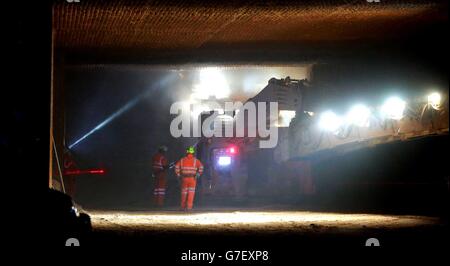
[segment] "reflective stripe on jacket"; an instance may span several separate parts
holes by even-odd
[[[203,166],[200,160],[199,160],[192,155],[190,154],[178,161],[175,166],[175,172],[177,176],[190,177],[194,177],[198,173],[200,176],[203,172]]]

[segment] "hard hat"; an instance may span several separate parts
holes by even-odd
[[[186,149],[186,153],[194,154],[195,152],[195,148],[193,146],[190,146]]]
[[[168,150],[167,146],[163,145],[159,147],[159,151],[167,152]]]

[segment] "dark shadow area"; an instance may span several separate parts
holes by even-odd
[[[385,145],[381,145],[341,155],[337,154],[326,159],[316,161],[314,168],[314,174],[317,185],[317,199],[321,210],[330,210],[331,206],[355,211],[412,214],[422,214],[444,216],[448,218],[449,204],[449,173],[447,165],[448,157],[446,153],[448,149],[449,139],[447,135],[407,141],[401,141]]]

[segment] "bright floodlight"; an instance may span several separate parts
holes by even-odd
[[[227,166],[231,164],[231,157],[227,156],[220,156],[218,159],[218,164],[221,166]]]
[[[326,111],[320,116],[319,125],[320,128],[325,130],[334,132],[338,130],[338,129],[342,124],[342,119],[339,117],[334,113],[330,111]]]
[[[355,125],[359,127],[368,127],[369,125],[369,121],[370,115],[371,113],[369,108],[361,104],[356,104],[358,105],[353,106],[347,114],[346,117],[346,122],[349,124]]]
[[[296,115],[296,111],[290,110],[280,110],[279,113],[279,127],[289,127],[289,125],[291,121]]]
[[[435,109],[439,109],[440,107],[441,99],[441,95],[439,93],[435,92],[428,95],[428,104],[432,106]]]
[[[381,112],[384,117],[392,119],[399,120],[403,117],[404,110],[406,106],[406,102],[401,99],[397,97],[392,97],[386,100],[386,101],[381,108]]]
[[[192,97],[198,99],[208,99],[211,95],[218,99],[220,99],[228,97],[230,93],[229,85],[220,69],[213,67],[209,67],[201,69],[199,75],[200,83],[195,86],[194,85]]]

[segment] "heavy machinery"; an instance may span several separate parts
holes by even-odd
[[[279,110],[278,121],[269,121],[272,126],[278,127],[278,144],[274,148],[260,149],[257,144],[260,137],[224,137],[202,138],[199,143],[201,152],[199,156],[206,165],[205,177],[210,182],[203,182],[202,191],[215,195],[226,195],[233,198],[240,198],[247,195],[263,194],[268,195],[272,194],[279,195],[291,190],[295,193],[308,195],[315,193],[314,182],[310,158],[330,151],[343,153],[387,143],[437,135],[448,134],[448,96],[435,92],[421,98],[404,100],[397,97],[391,97],[379,106],[365,106],[361,104],[356,105],[343,115],[338,115],[329,110],[319,114],[314,110],[305,110],[304,93],[315,89],[307,81],[288,78],[282,79],[272,78],[261,92],[249,100],[253,102],[278,102]],[[292,187],[293,179],[297,185]]]
[[[202,193],[207,194],[235,199],[240,199],[248,195],[255,195],[271,186],[270,182],[271,170],[274,163],[276,164],[278,160],[274,160],[274,148],[268,149],[259,149],[258,144],[259,136],[253,137],[247,135],[247,130],[245,130],[246,134],[244,137],[215,137],[207,138],[203,137],[198,143],[199,151],[197,156],[205,163],[206,171],[203,179],[206,179],[201,188]],[[279,117],[275,126],[278,127],[279,133],[287,135],[289,123],[295,113],[301,102],[302,98],[301,92],[306,85],[307,80],[299,80],[287,78],[283,79],[277,79],[273,78],[269,80],[268,84],[259,94],[248,100],[250,103],[277,101],[279,108]],[[229,119],[218,120],[222,124],[219,130],[223,130],[230,121]],[[231,122],[235,128],[236,111]],[[268,121],[271,125],[273,121]],[[210,115],[210,111],[206,115]]]

